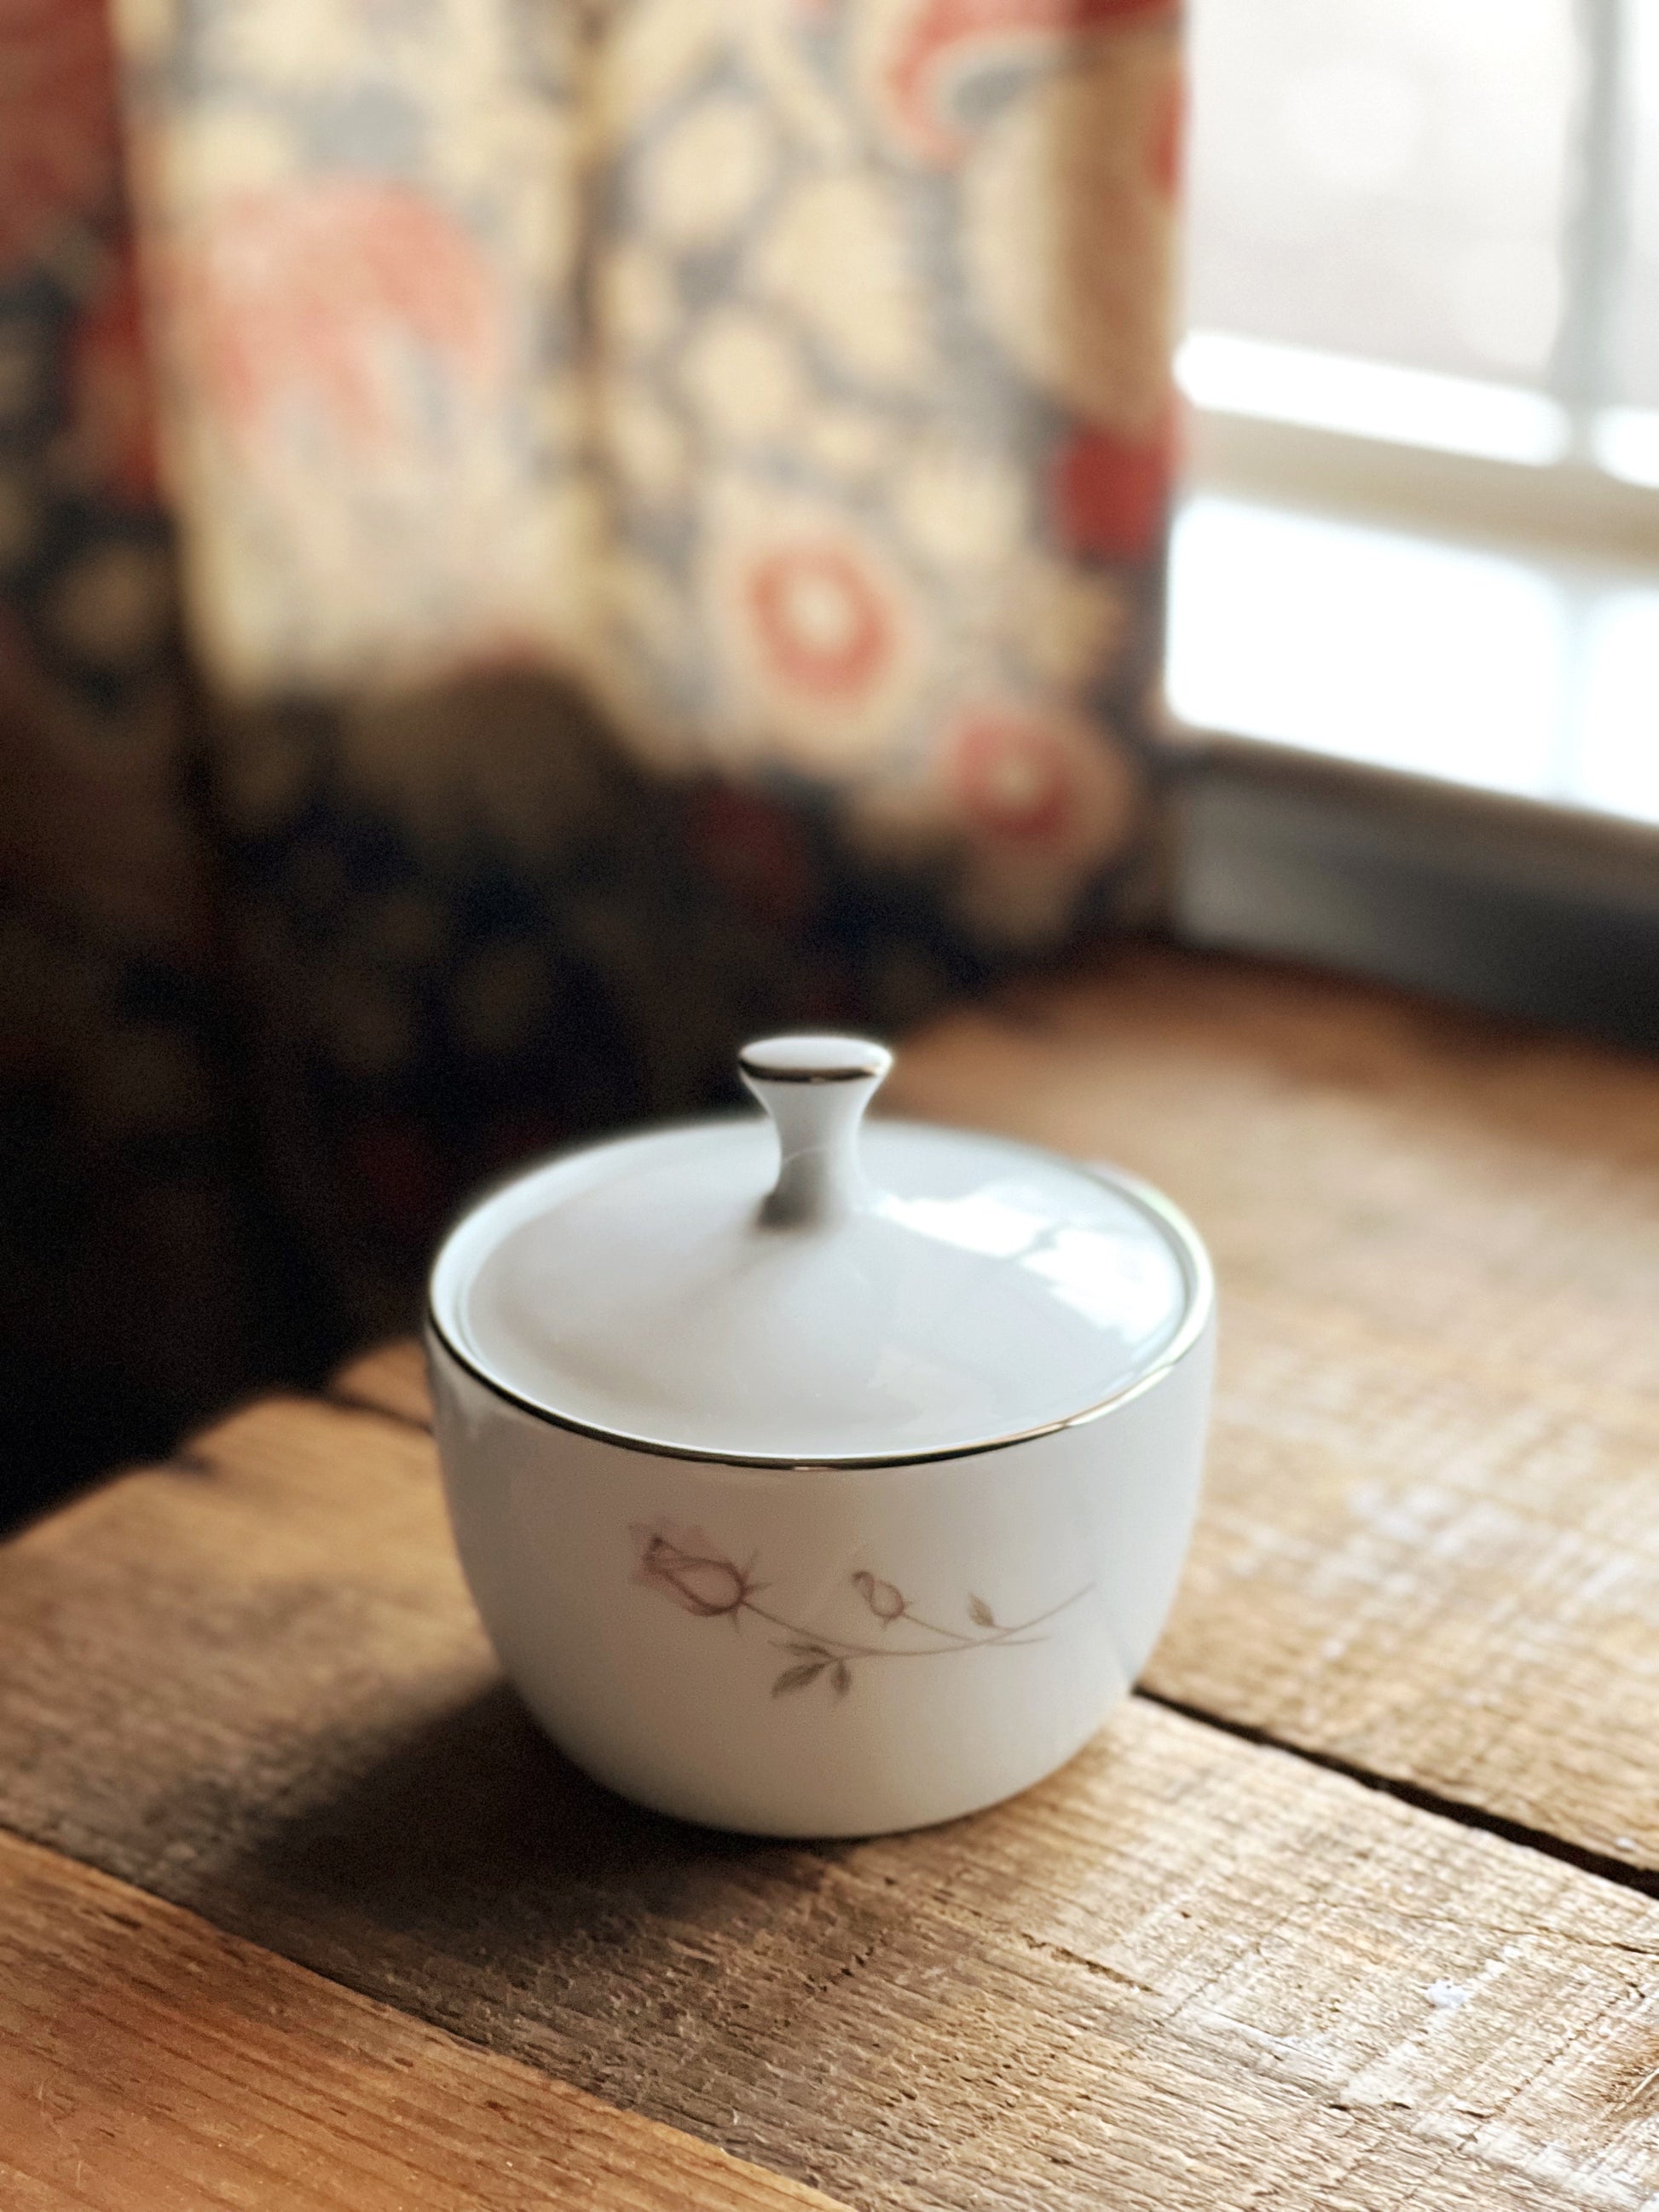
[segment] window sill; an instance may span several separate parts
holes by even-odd
[[[1186,750],[1173,897],[1176,927],[1190,942],[1322,961],[1488,1007],[1659,1045],[1659,573],[1509,544],[1472,544],[1203,490],[1192,496],[1178,521],[1172,553],[1169,692]]]

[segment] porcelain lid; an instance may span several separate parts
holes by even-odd
[[[1201,1247],[1175,1211],[1139,1184],[1031,1148],[942,1127],[861,1117],[891,1058],[882,1047],[844,1037],[788,1036],[748,1046],[739,1059],[744,1081],[767,1111],[623,1138],[553,1160],[499,1189],[465,1216],[442,1246],[431,1281],[432,1320],[448,1347],[490,1387],[554,1420],[647,1449],[773,1465],[864,1464],[951,1455],[1086,1419],[1171,1360],[1190,1341],[1209,1291]]]

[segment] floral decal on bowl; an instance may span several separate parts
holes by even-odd
[[[727,1620],[736,1630],[746,1614],[779,1633],[772,1638],[773,1647],[790,1659],[771,1684],[774,1697],[801,1691],[823,1678],[836,1698],[851,1690],[854,1669],[868,1662],[945,1657],[985,1648],[1023,1646],[1048,1640],[1036,1632],[1086,1595],[1094,1585],[1086,1583],[1058,1603],[1023,1620],[1002,1624],[983,1596],[970,1593],[964,1601],[965,1628],[919,1616],[899,1586],[865,1569],[850,1574],[847,1586],[876,1626],[861,1638],[834,1634],[791,1620],[760,1601],[769,1585],[757,1579],[755,1558],[742,1565],[722,1552],[702,1530],[660,1519],[652,1524],[631,1524],[636,1557],[632,1582],[654,1590],[696,1618]],[[896,1641],[887,1635],[895,1628],[905,1632]]]

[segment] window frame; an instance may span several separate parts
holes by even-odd
[[[1181,775],[1168,904],[1175,933],[1206,947],[1324,962],[1508,1012],[1597,1027],[1638,1044],[1659,1046],[1659,830],[1650,823],[1489,791],[1224,730],[1176,726]],[[1620,404],[1614,379],[1636,120],[1628,60],[1635,0],[1573,0],[1581,72],[1574,105],[1560,324],[1541,388],[1524,391],[1196,331],[1179,354],[1188,488],[1455,542],[1492,544],[1558,575],[1564,562],[1659,573],[1659,412]],[[1504,434],[1468,434],[1484,399]]]

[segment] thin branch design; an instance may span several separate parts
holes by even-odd
[[[824,1650],[829,1655],[879,1660],[944,1656],[965,1648],[1042,1642],[1044,1638],[1019,1637],[1013,1629],[993,1636],[960,1638],[945,1646],[905,1646],[862,1644],[817,1631],[808,1630],[746,1600],[735,1611],[750,1613],[796,1638],[801,1646]],[[927,1625],[917,1620],[913,1625],[925,1629]],[[1079,1590],[1070,1602],[1085,1594]]]
[[[898,1623],[933,1640],[930,1643],[868,1641],[806,1626],[757,1601],[766,1585],[754,1580],[755,1557],[741,1567],[698,1530],[661,1522],[631,1528],[636,1556],[633,1581],[654,1590],[697,1618],[727,1618],[735,1630],[745,1613],[781,1632],[774,1647],[791,1659],[772,1684],[773,1696],[791,1694],[825,1677],[836,1700],[853,1686],[854,1667],[869,1662],[957,1656],[969,1650],[1021,1648],[1048,1640],[1033,1633],[1091,1594],[1092,1583],[1042,1612],[1014,1623],[1000,1623],[984,1597],[970,1594],[965,1607],[970,1627],[962,1631],[915,1614],[898,1586],[863,1569],[850,1575],[848,1583],[876,1622],[880,1637]]]

